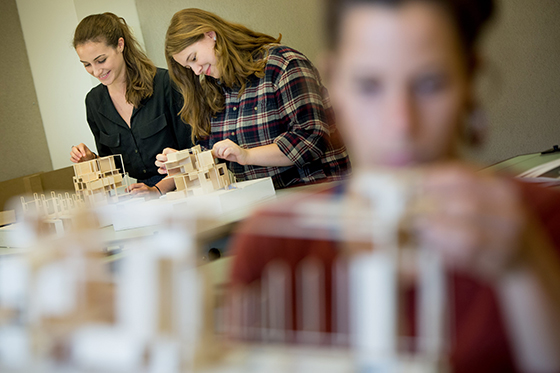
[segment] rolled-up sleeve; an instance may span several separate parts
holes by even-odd
[[[327,146],[329,134],[329,128],[327,122],[327,115],[323,104],[321,86],[318,76],[309,61],[302,59],[291,59],[285,68],[278,76],[276,90],[280,108],[285,112],[285,116],[289,119],[288,131],[276,137],[274,141],[280,149],[297,167],[301,168],[323,156]]]

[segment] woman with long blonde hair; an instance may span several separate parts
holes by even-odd
[[[149,194],[156,196],[172,188],[169,182],[161,182],[162,178],[154,164],[154,160],[157,154],[167,147],[191,147],[190,128],[177,116],[182,104],[181,94],[172,86],[167,70],[157,68],[144,52],[136,40],[124,19],[112,13],[104,13],[91,15],[83,19],[75,30],[73,45],[87,72],[97,78],[101,83],[90,91],[86,98],[87,120],[95,139],[99,157],[121,153],[126,171],[139,181],[130,188],[133,193],[142,195]],[[93,159],[97,157],[84,143],[71,147],[71,161],[76,163]]]
[[[238,180],[245,180],[271,176],[276,188],[340,179],[348,172],[349,166],[346,150],[340,139],[334,123],[329,100],[318,73],[310,61],[300,52],[280,44],[280,39],[251,30],[242,25],[229,22],[212,13],[198,9],[184,9],[174,15],[166,35],[165,52],[171,77],[181,91],[184,101],[180,117],[192,126],[193,140],[213,151],[214,156],[225,160]],[[157,166],[162,166],[170,149],[158,156]]]

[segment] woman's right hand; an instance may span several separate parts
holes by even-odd
[[[72,147],[70,155],[72,155],[71,156],[70,160],[74,163],[80,163],[78,162],[88,161],[96,158],[96,155],[92,152],[90,150],[84,143],[80,143],[79,145],[75,146]]]
[[[158,173],[162,174],[166,174],[168,173],[164,163],[168,161],[167,154],[175,152],[177,152],[177,150],[170,148],[165,148],[162,152],[162,153],[157,155],[155,164],[158,168]]]

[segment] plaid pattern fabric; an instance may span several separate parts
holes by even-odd
[[[239,90],[224,87],[225,109],[211,119],[211,136],[199,143],[210,150],[217,141],[229,139],[245,149],[276,143],[284,154],[295,163],[293,167],[279,167],[243,166],[231,161],[228,166],[239,181],[267,177],[272,177],[275,188],[280,188],[323,181],[339,180],[349,171],[350,165],[346,150],[334,124],[334,118],[326,90],[321,84],[318,73],[310,61],[302,54],[288,47],[280,45],[272,45],[268,52],[264,78],[252,76],[244,93],[238,97]]]

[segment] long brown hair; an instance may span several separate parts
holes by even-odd
[[[73,40],[73,44],[74,48],[82,44],[89,42],[105,42],[107,46],[117,48],[119,39],[123,37],[124,43],[123,57],[126,67],[126,90],[125,97],[127,101],[136,107],[138,107],[143,99],[151,97],[153,93],[153,80],[157,70],[155,66],[142,49],[132,33],[125,20],[112,13],[108,13],[90,15],[83,19],[76,28]]]
[[[200,9],[191,8],[178,11],[173,17],[167,32],[165,43],[165,52],[170,75],[179,88],[184,98],[184,103],[180,113],[182,120],[193,127],[192,135],[194,140],[210,136],[210,117],[224,109],[224,96],[220,86],[214,79],[201,79],[190,69],[183,67],[174,60],[172,56],[180,52],[189,46],[201,40],[207,32],[214,31],[216,35],[215,51],[217,59],[217,67],[221,74],[220,83],[230,88],[239,87],[239,94],[243,93],[249,77],[253,74],[260,78],[264,76],[266,61],[263,57],[268,44],[280,43],[281,35],[277,38],[261,33],[253,31],[242,25],[229,22],[214,14]]]

